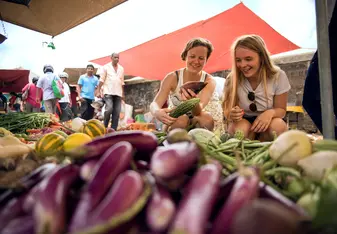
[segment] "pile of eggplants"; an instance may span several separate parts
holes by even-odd
[[[215,161],[204,163],[202,152],[195,142],[181,142],[158,147],[158,139],[153,133],[144,131],[120,131],[95,139],[73,154],[74,162],[67,165],[45,164],[26,177],[22,179],[20,189],[12,189],[1,193],[0,200],[0,234],[36,233],[53,234],[71,233],[80,234],[146,233],[153,234],[167,233],[178,234],[224,234],[255,233],[252,224],[257,215],[247,217],[239,212],[245,209],[258,214],[257,210],[264,206],[255,203],[266,201],[276,203],[297,219],[295,225],[299,226],[308,218],[303,210],[291,201],[260,180],[259,168],[249,167],[241,169],[225,178],[221,174],[222,166]],[[264,225],[260,225],[258,233],[269,233],[264,229]],[[282,223],[282,217],[287,215],[279,215],[278,221]],[[239,230],[244,226],[251,229]],[[282,233],[292,233],[286,230]]]

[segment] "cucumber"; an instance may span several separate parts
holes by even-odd
[[[193,109],[198,103],[199,105],[200,99],[201,98],[193,98],[186,101],[180,103],[169,115],[174,118],[177,118],[187,113]]]

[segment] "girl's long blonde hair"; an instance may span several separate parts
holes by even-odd
[[[245,35],[236,39],[231,48],[232,64],[232,68],[229,74],[226,79],[224,90],[224,96],[223,107],[224,115],[228,120],[231,109],[238,104],[238,96],[237,94],[238,84],[242,82],[244,78],[242,73],[236,65],[236,60],[235,53],[237,48],[240,47],[246,48],[258,53],[260,60],[260,65],[258,77],[258,81],[263,81],[263,84],[267,103],[267,79],[275,77],[274,76],[278,71],[276,66],[271,61],[269,53],[263,40],[260,36],[256,35]]]

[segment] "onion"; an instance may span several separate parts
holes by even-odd
[[[310,139],[306,134],[307,133],[297,130],[290,130],[283,133],[274,141],[269,149],[269,153],[271,158],[278,162],[281,166],[288,166],[295,167],[300,159],[304,158],[312,154],[312,145]]]
[[[87,121],[78,117],[77,117],[73,119],[71,123],[72,127],[73,130],[77,132],[81,131],[80,130]]]
[[[178,128],[171,130],[167,135],[167,139],[168,143],[172,144],[174,143],[187,141],[191,141],[191,137],[188,133],[186,129]]]
[[[299,160],[297,164],[303,169],[305,175],[311,179],[316,181],[320,181],[323,177],[325,173],[326,170],[331,168],[337,165],[337,152],[335,151],[319,151],[306,158]]]

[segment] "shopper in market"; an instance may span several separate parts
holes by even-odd
[[[70,96],[71,106],[71,110],[73,114],[73,117],[77,117],[78,116],[78,112],[79,106],[78,107],[77,97],[79,96],[76,89],[76,86],[71,85],[69,86],[70,90]]]
[[[59,75],[59,76],[62,81],[62,83],[64,91],[64,97],[62,98],[58,101],[59,105],[59,108],[57,109],[57,113],[59,117],[62,122],[70,120],[72,117],[71,105],[72,105],[70,94],[70,89],[68,84],[67,83],[68,77],[69,77],[67,73],[65,72],[61,72]]]
[[[237,130],[241,130],[244,134],[244,136],[253,139],[257,138],[263,141],[273,140],[275,134],[278,135],[287,130],[286,122],[283,119],[286,113],[286,109],[288,94],[290,87],[289,81],[284,71],[274,65],[270,58],[269,53],[263,40],[259,35],[245,35],[238,38],[232,45],[232,67],[231,72],[227,77],[224,89],[224,100],[223,105],[224,115],[228,124],[228,129],[229,133],[234,134]]]
[[[0,114],[3,114],[7,112],[7,99],[5,95],[1,92],[0,93]]]
[[[27,93],[27,97],[24,101],[24,106],[25,112],[29,113],[34,112],[40,112],[41,104],[40,102],[37,102],[36,97],[37,88],[36,86],[39,78],[38,77],[34,77],[32,80],[32,83],[28,83],[22,90],[23,95],[26,91]],[[42,96],[42,91],[40,94],[40,100]]]
[[[94,116],[94,109],[91,105],[95,98],[95,90],[97,89],[98,83],[98,79],[94,74],[94,67],[92,64],[88,64],[86,68],[86,74],[81,75],[78,81],[78,88],[79,100],[81,103],[80,110],[80,114],[82,119],[89,120],[93,118]]]
[[[124,69],[119,63],[119,53],[112,53],[111,58],[112,62],[105,65],[100,69],[99,73],[100,79],[98,88],[96,92],[96,96],[99,97],[103,96],[105,104],[104,120],[104,124],[107,128],[111,120],[111,128],[116,130],[118,126],[119,117],[121,109],[121,102],[124,97]]]
[[[22,102],[21,97],[20,95],[14,92],[10,92],[9,106],[11,111],[14,112],[21,112],[21,106]]]
[[[36,86],[38,88],[36,91],[36,102],[39,103],[41,102],[40,94],[41,96],[41,89],[43,92],[43,97],[45,112],[55,114],[56,112],[56,104],[58,100],[55,96],[52,87],[53,80],[61,80],[58,76],[54,74],[54,69],[51,65],[47,64],[48,65],[44,65],[43,70],[44,74],[45,75],[40,78],[39,79]]]
[[[203,110],[209,102],[215,90],[215,82],[212,76],[206,73],[203,69],[212,53],[213,49],[211,42],[203,38],[194,38],[187,43],[181,54],[181,58],[186,64],[184,68],[168,73],[161,83],[160,88],[158,92],[150,106],[150,109],[153,116],[165,125],[164,129],[170,130],[176,128],[187,128],[190,124],[203,128],[213,130],[214,125],[214,121],[211,114]],[[170,117],[169,114],[172,109],[179,105],[183,101],[196,97],[200,97],[200,103],[189,113],[176,118]],[[188,81],[197,81],[206,82],[207,84],[202,91],[198,95],[189,89],[187,90],[180,87]],[[162,108],[168,99],[169,108]]]

